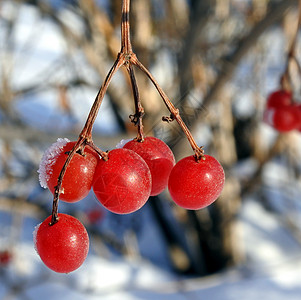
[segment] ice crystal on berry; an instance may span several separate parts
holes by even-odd
[[[46,188],[47,188],[47,183],[51,174],[52,173],[46,172],[46,167],[48,168],[55,163],[56,159],[60,153],[61,153],[64,146],[69,142],[71,142],[66,138],[58,138],[57,142],[53,143],[44,153],[41,160],[38,171],[39,175],[39,180],[41,187]]]
[[[37,249],[36,245],[37,241],[37,232],[39,228],[42,223],[39,223],[39,224],[35,226],[33,233],[33,237],[34,247],[35,251],[38,252]]]
[[[116,146],[115,148],[123,148],[123,146],[127,143],[133,139],[122,139]]]

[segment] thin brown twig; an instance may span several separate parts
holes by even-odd
[[[54,194],[52,210],[52,216],[50,224],[51,225],[55,224],[58,220],[58,212],[59,196],[62,191],[62,182],[68,166],[71,160],[76,152],[83,144],[83,142],[84,138],[80,138],[69,153],[63,166],[58,177],[57,184],[57,185],[54,190]]]
[[[296,64],[300,78],[301,76],[301,69],[300,64],[296,56],[296,48],[298,36],[298,34],[301,24],[301,0],[299,0],[298,3],[298,19],[297,26],[292,39],[290,46],[288,50],[285,69],[281,77],[280,78],[280,83],[281,87],[285,90],[290,89],[288,90],[293,91],[293,82],[290,73],[290,63],[294,61]]]
[[[133,122],[137,127],[138,132],[137,133],[137,138],[136,138],[138,142],[143,142],[144,140],[143,124],[142,120],[144,115],[144,109],[141,103],[140,96],[135,76],[133,68],[131,64],[132,63],[130,63],[126,65],[126,67],[130,77],[133,94],[135,105],[135,113],[134,115],[130,115],[131,122]]]
[[[121,32],[121,52],[125,53],[126,54],[130,54],[132,53],[132,49],[130,35],[129,15],[130,7],[130,0],[123,0],[122,3],[122,13]]]
[[[298,3],[298,20],[297,27],[292,40],[291,45],[288,52],[288,56],[295,57],[296,43],[297,43],[298,33],[301,23],[301,0],[299,0]]]
[[[136,56],[132,56],[131,61],[134,64],[141,70],[145,73],[154,85],[161,97],[164,103],[170,112],[171,114],[170,120],[175,119],[185,134],[192,148],[195,153],[195,156],[197,161],[204,157],[204,153],[203,146],[199,147],[197,144],[190,131],[182,119],[180,115],[179,111],[173,104],[170,100],[169,98],[160,86],[156,80],[147,68],[138,60]]]
[[[125,60],[124,56],[122,52],[120,52],[117,57],[117,58],[109,72],[106,77],[104,82],[101,87],[97,95],[89,114],[84,127],[80,134],[80,137],[85,137],[91,140],[92,138],[92,132],[93,126],[97,116],[105,94],[109,86],[111,80],[114,75],[118,70],[125,62]]]

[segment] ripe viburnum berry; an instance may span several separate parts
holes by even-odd
[[[89,238],[86,230],[80,221],[70,215],[62,214],[58,214],[58,221],[54,224],[50,226],[51,219],[51,215],[35,228],[34,235],[34,242],[35,248],[41,259],[47,267],[56,272],[61,273],[69,273],[79,268],[83,263],[87,256],[89,248]]]
[[[68,166],[62,181],[60,199],[67,202],[76,202],[86,197],[91,189],[95,169],[99,159],[97,154],[87,145],[84,150],[84,154],[75,153]],[[41,185],[43,187],[48,187],[53,194],[57,184],[59,175],[68,156],[68,151],[71,151],[76,142],[70,142],[66,139],[58,139],[57,143],[53,144],[44,154],[38,171]]]
[[[263,121],[274,128],[280,132],[288,132],[295,129],[299,128],[301,124],[300,115],[298,110],[292,100],[292,93],[289,91],[281,90],[277,90],[269,95],[266,104],[266,108],[263,115]]]
[[[284,90],[280,89],[280,90],[275,91],[270,94],[269,95],[267,99],[266,108],[279,108],[285,106],[290,106],[292,103],[292,93],[289,91]]]
[[[299,126],[298,124],[297,130],[301,132],[301,105],[300,103],[295,105],[295,109],[296,109],[299,121]]]
[[[0,267],[3,266],[7,266],[11,261],[13,257],[13,255],[11,251],[7,250],[0,250]]]
[[[114,213],[123,214],[131,213],[141,208],[149,198],[151,190],[151,173],[145,161],[137,154],[133,151],[128,149],[121,148],[109,151],[108,156],[108,161],[100,160],[97,166],[94,177],[93,190],[97,198],[105,208]]]
[[[203,208],[211,204],[219,197],[224,185],[225,177],[223,169],[219,162],[213,157],[209,155],[204,155],[204,157],[197,162],[194,156],[185,157],[175,165],[170,174],[168,185],[169,192],[174,202],[180,206],[187,209],[195,210]]]
[[[264,113],[263,120],[268,124],[273,127],[280,132],[287,132],[298,128],[301,122],[299,114],[295,106],[284,106],[280,108],[271,108],[267,109]]]
[[[146,137],[143,142],[139,142],[135,139],[128,142],[124,145],[124,148],[132,150],[138,154],[144,159],[148,166],[150,170],[152,177],[152,185],[151,196],[157,195],[163,191],[166,187],[168,182],[168,178],[172,168],[175,164],[175,159],[173,154],[170,148],[161,140],[157,138],[153,137]]]

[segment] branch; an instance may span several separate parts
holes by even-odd
[[[199,147],[196,142],[190,131],[184,122],[180,115],[179,111],[173,104],[170,100],[169,98],[160,86],[156,80],[147,68],[133,55],[131,59],[131,62],[137,66],[142,72],[144,72],[153,84],[157,90],[163,101],[166,106],[171,114],[171,120],[176,120],[189,142],[191,146],[191,147],[195,153],[195,157],[196,161],[200,161],[199,160],[204,158],[204,153],[203,146]]]
[[[204,99],[202,106],[208,106],[218,95],[226,83],[232,76],[237,67],[241,60],[246,54],[256,43],[260,36],[269,28],[274,24],[282,19],[289,8],[298,4],[298,0],[285,0],[280,3],[271,9],[264,19],[260,21],[257,25],[255,25],[248,35],[241,40],[238,46],[231,56],[224,60],[221,70],[224,70],[219,75],[209,92]],[[199,111],[201,115],[202,113],[201,108]],[[198,118],[196,121],[200,119]]]
[[[226,60],[225,58],[221,68],[222,72],[219,74],[207,95],[205,97],[202,103],[200,103],[199,107],[195,108],[195,113],[193,116],[194,120],[190,120],[191,124],[191,132],[194,133],[197,125],[201,119],[207,111],[202,108],[207,107],[218,98],[219,94],[222,90],[225,85],[231,78],[241,60],[246,54],[256,43],[260,36],[269,28],[274,24],[280,21],[286,13],[288,9],[298,4],[298,0],[287,0],[281,2],[273,7],[266,16],[266,17],[256,24],[249,33],[248,35],[242,38],[235,51]],[[176,153],[181,151],[181,143],[177,143],[172,150]],[[185,137],[182,135],[181,139]]]

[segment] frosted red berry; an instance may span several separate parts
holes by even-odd
[[[124,214],[131,213],[141,208],[149,198],[152,184],[150,171],[145,161],[137,154],[133,151],[128,149],[121,148],[112,150],[108,154],[108,161],[100,160],[96,168],[93,189],[96,197],[102,204],[106,208],[110,211],[119,214]]]
[[[94,175],[94,171],[99,160],[97,154],[86,145],[83,155],[79,153],[75,153],[68,166],[62,181],[60,200],[68,202],[76,202],[86,197],[91,189]],[[48,163],[47,158],[44,162],[44,166],[43,175],[46,179],[46,185],[53,194],[58,182],[58,177],[68,156],[68,151],[71,151],[76,142],[68,142],[58,150],[56,154]]]
[[[174,202],[185,209],[195,210],[203,208],[214,202],[219,196],[223,188],[225,179],[224,170],[218,161],[213,157],[209,155],[204,155],[204,158],[198,161],[192,156],[186,157],[181,160],[175,165],[170,174],[168,185],[169,192]]]
[[[36,250],[44,264],[53,271],[60,273],[69,273],[79,268],[83,263],[87,256],[89,248],[89,238],[86,230],[80,221],[72,216],[64,214],[58,214],[58,222],[50,226],[51,216],[50,216],[36,227],[34,234],[34,242]]]
[[[137,153],[144,159],[148,166],[150,170],[152,177],[152,185],[151,196],[157,195],[161,193],[166,187],[168,183],[169,173],[170,175],[171,170],[175,164],[175,159],[173,154],[170,148],[161,140],[157,138],[153,137],[146,137],[143,142],[139,142],[135,139],[128,142],[124,145],[124,148],[130,149]]]

